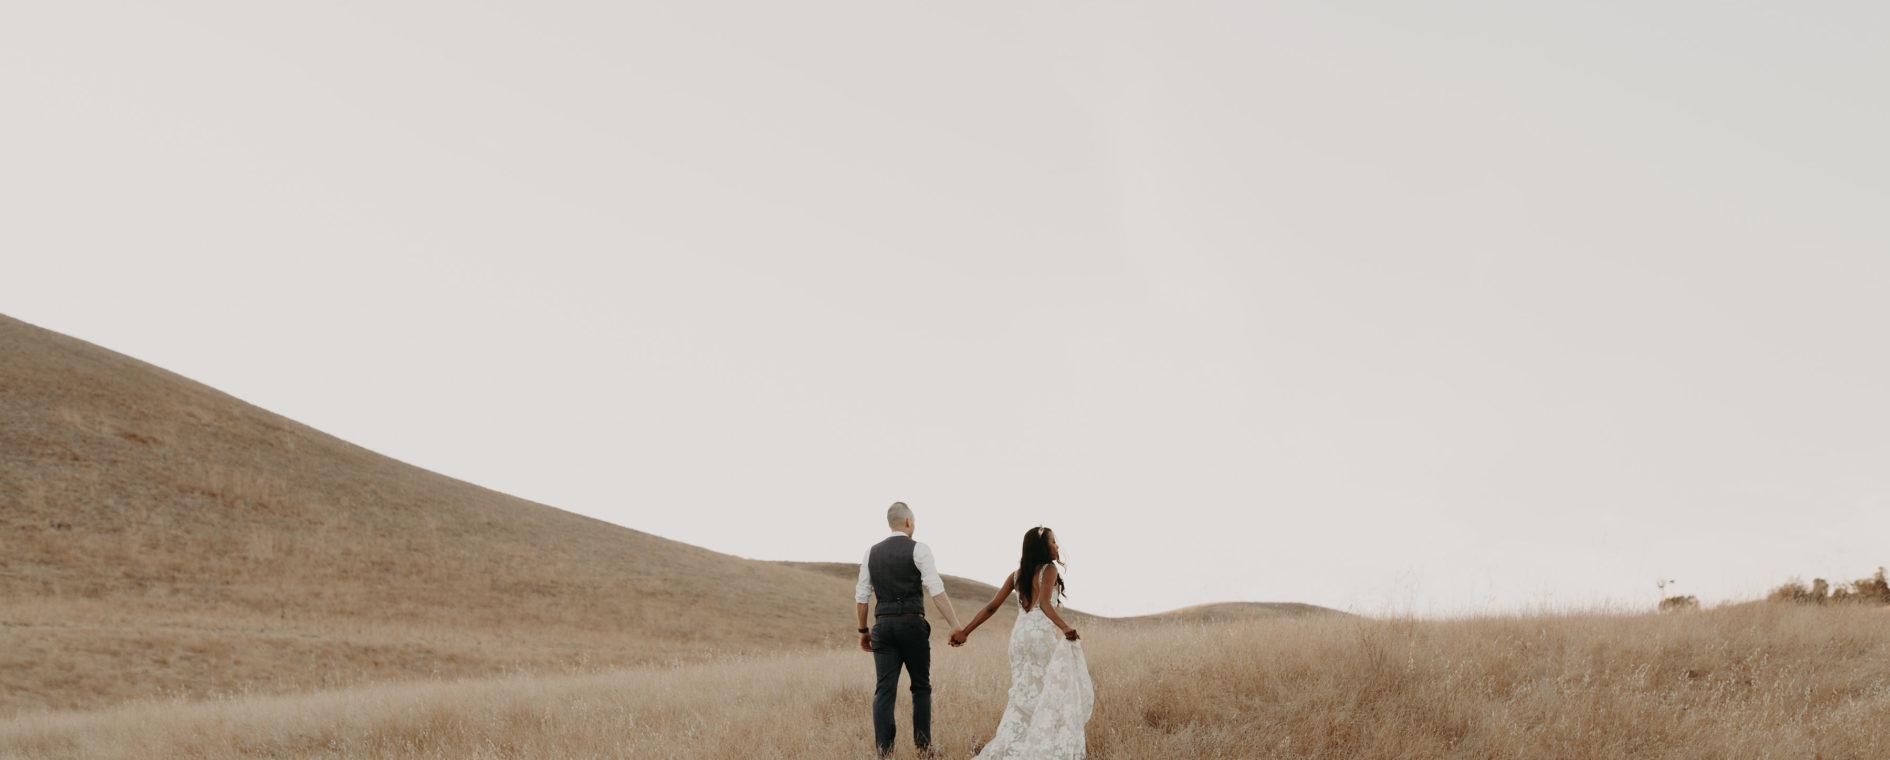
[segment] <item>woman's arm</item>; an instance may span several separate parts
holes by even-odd
[[[965,627],[953,634],[953,646],[962,644],[974,630],[996,613],[1015,588],[1015,573],[1011,573],[1005,580],[994,596],[974,617]]]
[[[1075,641],[1080,639],[1077,630],[1067,625],[1061,618],[1057,611],[1055,603],[1045,604],[1042,600],[1052,599],[1058,576],[1058,570],[1054,563],[1047,563],[1041,587],[1035,595],[1039,600],[1035,606],[1043,611],[1046,616],[1062,631],[1068,640]]]

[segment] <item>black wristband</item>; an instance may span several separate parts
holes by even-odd
[[[869,634],[869,629],[863,627],[858,629],[858,634]]]

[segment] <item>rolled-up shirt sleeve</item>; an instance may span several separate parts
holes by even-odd
[[[870,602],[872,592],[870,572],[868,564],[871,553],[870,549],[862,560],[855,590],[855,597],[856,603],[864,604]]]
[[[928,596],[935,596],[945,593],[945,586],[936,568],[934,556],[929,546],[923,543],[916,543],[913,550],[913,560],[921,574],[922,582]]]

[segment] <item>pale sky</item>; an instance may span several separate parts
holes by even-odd
[[[723,552],[765,559],[857,561],[894,498],[911,502],[944,572],[1001,581],[1027,527],[1050,524],[1066,548],[1072,606],[1120,615],[1222,600],[1303,601],[1370,613],[1469,614],[1523,609],[1652,605],[1659,576],[1710,603],[1755,596],[1790,576],[1858,577],[1890,561],[1890,56],[1890,5],[1871,2],[1370,3],[814,2],[789,3],[20,3],[0,12],[0,311],[147,360],[377,451],[492,488]]]

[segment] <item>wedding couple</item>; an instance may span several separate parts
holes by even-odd
[[[892,535],[872,547],[863,559],[855,593],[861,648],[873,653],[877,676],[873,713],[876,746],[882,757],[891,753],[895,737],[894,708],[900,668],[904,667],[911,681],[913,739],[922,757],[931,757],[930,626],[923,615],[927,596],[953,628],[949,641],[952,647],[962,646],[973,631],[994,615],[1015,590],[1021,608],[1008,645],[1011,679],[1008,701],[995,735],[973,760],[1080,760],[1085,754],[1084,728],[1093,707],[1093,689],[1078,632],[1057,614],[1065,584],[1059,571],[1060,555],[1054,532],[1043,526],[1026,531],[1018,570],[1005,579],[994,598],[962,629],[929,547],[912,539],[916,524],[911,508],[897,501],[886,512]],[[877,598],[874,626],[867,628],[868,601]]]

